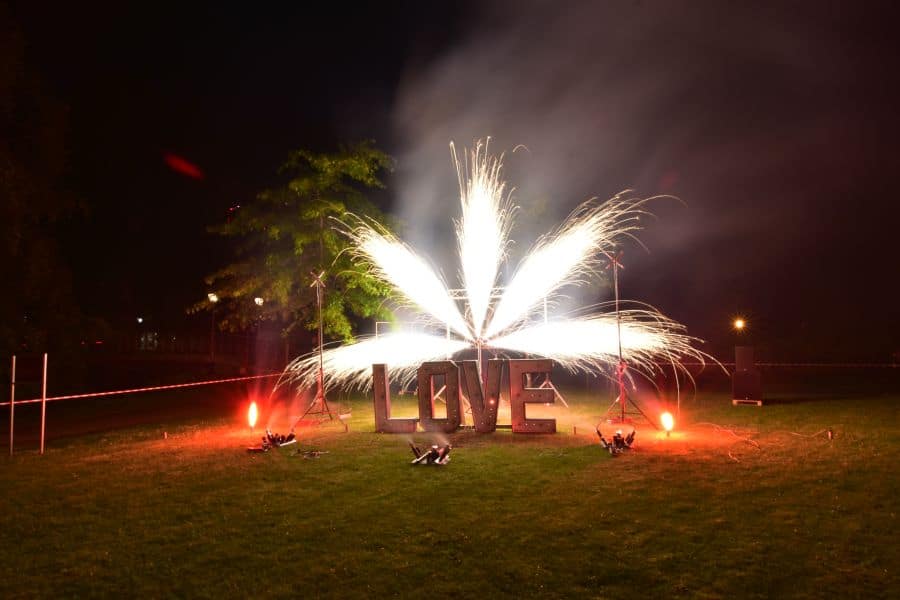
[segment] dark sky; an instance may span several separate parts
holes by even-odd
[[[651,251],[626,247],[623,296],[652,303],[719,349],[735,341],[726,328],[731,316],[744,313],[752,324],[748,339],[776,356],[884,358],[900,348],[898,339],[896,174],[900,170],[897,57],[893,15],[875,3],[826,3],[618,2],[387,2],[361,8],[352,3],[289,4],[289,8],[86,7],[82,4],[52,9],[27,3],[11,7],[29,44],[28,62],[69,107],[70,186],[92,207],[69,235],[69,255],[85,310],[114,319],[141,312],[175,315],[205,291],[201,278],[228,257],[225,248],[205,234],[205,227],[270,182],[280,161],[293,148],[331,149],[339,142],[372,137],[399,160],[386,200],[410,227],[405,236],[453,275],[451,227],[456,191],[447,143],[467,144],[490,134],[495,149],[528,148],[507,156],[507,173],[524,210],[514,237],[523,249],[590,196],[607,197],[627,187],[642,195],[673,193],[686,203],[661,202],[641,239]],[[183,156],[204,171],[202,181],[176,174],[162,160],[166,152]]]

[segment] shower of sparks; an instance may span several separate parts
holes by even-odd
[[[457,157],[455,147],[451,142],[451,152],[457,168],[459,183],[462,216],[456,227],[461,267],[461,277],[471,314],[471,324],[475,338],[481,338],[498,272],[505,257],[508,235],[512,219],[511,201],[505,195],[505,183],[500,178],[503,157],[493,158],[488,153],[487,144],[478,143],[470,155],[470,163],[461,162]]]
[[[371,384],[371,364],[386,363],[390,365],[392,378],[405,383],[413,379],[420,364],[427,361],[442,360],[455,353],[470,347],[471,342],[415,332],[397,332],[366,338],[351,344],[327,350],[323,354],[324,385],[328,387],[346,385],[363,389]],[[318,354],[313,354],[299,359],[288,367],[288,378],[299,376],[305,382],[314,381],[315,375],[309,381],[309,372],[318,368]]]
[[[348,234],[356,244],[355,253],[360,260],[369,264],[372,275],[387,282],[401,293],[401,299],[417,307],[467,340],[473,340],[469,327],[451,296],[446,285],[441,278],[427,263],[424,259],[417,255],[406,245],[387,232],[366,223],[362,223]]]
[[[609,312],[550,321],[536,319],[546,302],[555,303],[563,287],[585,282],[608,253],[638,229],[646,199],[632,198],[623,193],[602,204],[590,200],[575,210],[559,228],[538,240],[497,299],[497,278],[505,257],[514,209],[501,176],[502,159],[489,156],[486,144],[478,143],[462,162],[451,143],[451,152],[459,177],[461,213],[456,229],[460,259],[460,278],[468,310],[462,313],[442,276],[408,246],[376,225],[361,220],[344,232],[352,239],[354,256],[369,267],[371,274],[393,286],[403,304],[419,309],[427,323],[451,330],[456,337],[417,333],[393,333],[326,350],[323,354],[324,386],[370,387],[372,363],[388,363],[395,378],[408,383],[422,362],[444,359],[471,347],[530,354],[551,359],[567,369],[602,374],[618,362],[617,315]],[[649,307],[620,311],[622,357],[639,372],[652,373],[660,361],[677,366],[685,356],[702,361],[705,355],[691,346],[696,340],[685,333],[684,327]],[[315,385],[319,359],[316,353],[298,358],[288,366],[282,379],[303,386]]]
[[[492,346],[523,353],[548,356],[570,370],[596,371],[618,362],[617,319],[614,312],[571,318],[561,321],[553,321],[520,328],[492,340]],[[676,323],[649,310],[622,310],[620,314],[623,353],[631,365],[641,370],[652,371],[657,360],[662,359],[670,361],[680,356],[691,353],[690,338],[683,334],[683,327]]]
[[[543,298],[551,298],[565,285],[581,283],[604,257],[603,252],[613,247],[617,239],[638,228],[638,221],[643,211],[639,210],[643,201],[626,198],[623,193],[600,205],[590,202],[581,205],[556,232],[543,237],[525,258],[499,301],[486,333],[487,339],[495,336],[514,324],[525,321],[533,316],[531,311],[543,303]]]

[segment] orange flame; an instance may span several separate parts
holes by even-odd
[[[257,405],[255,401],[250,404],[247,415],[249,425],[251,429],[255,427],[258,415],[258,410]]]
[[[661,423],[664,429],[668,432],[672,430],[674,426],[674,418],[671,413],[667,412],[663,412],[660,417]]]

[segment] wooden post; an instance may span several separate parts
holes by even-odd
[[[40,454],[44,455],[45,439],[46,404],[47,394],[46,392],[47,388],[47,353],[43,353],[43,360],[42,385],[41,412],[41,423],[40,446]]]
[[[11,384],[10,407],[10,418],[9,447],[10,456],[12,456],[14,452],[14,414],[15,392],[16,364],[16,357],[14,354],[11,360]]]

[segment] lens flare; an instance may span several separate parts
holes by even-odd
[[[258,415],[258,409],[256,401],[252,401],[249,406],[247,415],[248,423],[251,429],[255,427],[257,421]]]

